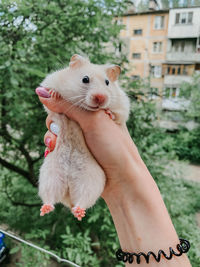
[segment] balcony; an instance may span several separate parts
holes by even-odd
[[[187,63],[192,62],[200,62],[200,53],[189,53],[173,52],[168,52],[166,55],[166,60],[170,62],[177,62],[181,64],[183,62]]]
[[[166,110],[177,111],[186,110],[189,104],[189,101],[184,99],[181,99],[177,97],[178,98],[175,98],[163,99],[162,104],[162,109]]]
[[[175,38],[175,39],[182,38],[197,38],[199,35],[199,24],[197,23],[193,24],[182,24],[175,25],[177,24],[171,25],[169,25],[168,34],[168,38],[172,39]]]
[[[192,78],[191,76],[183,75],[165,75],[164,78],[164,83],[166,87],[169,86],[174,86],[179,85],[183,82],[192,82]]]

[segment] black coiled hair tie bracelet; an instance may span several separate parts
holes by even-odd
[[[140,264],[142,255],[147,263],[149,263],[150,256],[152,255],[153,258],[158,262],[160,262],[162,255],[168,260],[172,259],[173,255],[178,257],[182,255],[183,253],[187,253],[189,251],[190,247],[190,242],[184,239],[180,238],[180,244],[177,244],[176,249],[177,247],[178,252],[179,253],[175,252],[170,246],[169,251],[170,252],[169,257],[163,250],[159,250],[158,252],[158,256],[156,256],[154,252],[150,251],[146,254],[142,252],[138,253],[133,253],[125,252],[120,249],[116,252],[116,257],[118,261],[133,263],[136,257],[136,263],[139,264]]]

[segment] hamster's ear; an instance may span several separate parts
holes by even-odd
[[[111,66],[106,69],[106,73],[109,79],[113,82],[117,80],[120,74],[121,70],[120,66],[116,65],[112,65],[114,66]]]
[[[85,63],[86,63],[87,60],[81,56],[77,54],[74,54],[71,58],[69,65],[71,68],[77,68],[81,66]]]

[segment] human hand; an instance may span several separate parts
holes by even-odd
[[[122,179],[128,167],[129,159],[132,155],[134,150],[134,156],[137,162],[141,160],[137,150],[129,135],[128,131],[125,125],[118,125],[102,110],[96,112],[83,110],[60,98],[48,97],[49,98],[40,97],[40,101],[49,109],[58,113],[64,113],[69,118],[77,122],[82,129],[86,143],[91,152],[106,174],[107,181],[103,195],[103,197],[111,190],[113,190],[117,187],[124,185],[126,182],[124,178]],[[48,147],[45,153],[46,155],[54,149],[56,142],[56,135],[51,131],[52,122],[48,115],[46,122],[48,130],[44,137],[45,143]]]
[[[159,190],[141,158],[136,147],[131,138],[125,125],[118,125],[102,110],[95,112],[83,110],[69,103],[61,98],[56,99],[49,96],[48,98],[40,97],[40,101],[50,110],[55,112],[62,113],[79,124],[83,132],[86,143],[91,152],[106,174],[107,180],[102,196],[107,204],[113,218],[120,242],[122,250],[129,251],[157,251],[161,248],[165,251],[171,246],[175,247],[179,240],[161,196]],[[186,255],[184,255],[180,258],[173,258],[170,262],[162,261],[162,263],[157,263],[153,260],[149,265],[149,267],[161,266],[166,267],[191,266]],[[46,120],[48,130],[44,138],[49,152],[53,151],[56,143],[56,135],[51,132],[55,132],[55,123],[53,128],[49,115]],[[140,267],[145,267],[146,263],[142,262]],[[127,262],[126,267],[131,266]]]

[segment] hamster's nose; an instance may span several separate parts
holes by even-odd
[[[105,96],[107,95],[100,94],[96,94],[94,95],[93,96],[93,100],[95,103],[96,104],[101,105],[105,102],[107,97]]]

